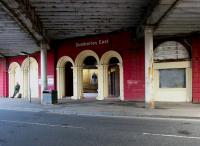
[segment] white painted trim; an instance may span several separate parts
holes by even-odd
[[[178,68],[187,68],[191,67],[191,62],[189,61],[178,61],[176,62],[172,62],[158,63],[154,63],[154,69],[163,69]]]
[[[191,62],[189,61],[183,61],[181,62],[177,62],[159,63],[154,63],[154,73],[155,71],[154,78],[154,88],[153,92],[154,98],[155,101],[170,102],[191,102],[192,100],[192,75]],[[186,72],[186,88],[159,88],[159,69],[174,69],[177,68],[184,68]]]

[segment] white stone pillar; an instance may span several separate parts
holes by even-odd
[[[104,99],[108,97],[108,65],[103,65],[103,95]]]
[[[145,106],[154,108],[153,93],[153,27],[146,27],[145,30],[145,60]]]
[[[60,86],[59,82],[60,84],[60,68],[58,67],[56,68],[57,82],[57,95],[59,100],[61,97]]]
[[[124,98],[124,83],[123,70],[123,66],[120,62],[118,65],[119,65],[120,73],[120,78],[119,76],[120,80],[120,100],[122,100],[123,102]]]
[[[98,67],[98,96],[95,98],[98,100],[103,100],[104,99],[103,92],[103,66],[101,65],[96,66]]]
[[[80,67],[80,66],[77,68],[78,72],[77,73],[78,77],[77,75],[78,79],[78,83],[77,81],[78,85],[77,83],[78,87],[78,99],[81,99],[83,96],[83,67]]]
[[[73,66],[73,96],[70,98],[77,100],[78,99],[78,95],[77,82],[77,66]]]
[[[28,98],[29,94],[28,96],[29,85],[28,81],[29,83],[28,76],[28,69],[24,69],[23,71],[22,69],[22,76],[23,74],[22,81],[23,79],[22,83],[23,82],[22,87],[23,91],[22,89],[23,94],[22,92],[22,97],[24,97]]]
[[[74,66],[73,69],[73,79],[74,77],[73,82],[73,93],[74,91],[73,95],[74,94],[72,98],[73,99],[77,99],[75,100],[80,99],[81,99],[81,98],[83,95],[83,89],[82,80],[83,80],[82,78],[83,74],[82,75],[83,70],[82,72],[82,67],[78,66]]]
[[[65,68],[61,67],[58,67],[56,68],[57,72],[57,87],[58,99],[62,99],[65,94]]]
[[[43,96],[42,92],[47,89],[48,85],[47,84],[47,44],[42,43],[41,46],[41,102],[42,104]]]
[[[14,73],[10,71],[8,71],[9,77],[9,97],[13,97],[12,96],[14,92],[14,86],[13,84],[14,80],[14,76],[13,78]]]
[[[63,68],[60,68],[60,84],[59,82],[60,86],[60,91],[61,95],[60,93],[61,96],[59,97],[63,98],[65,95],[65,91],[66,93],[65,89],[66,91],[65,85],[66,87],[65,82],[65,77],[66,79],[65,74],[65,68],[61,67]]]

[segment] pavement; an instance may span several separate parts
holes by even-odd
[[[133,118],[137,117],[144,118],[142,117],[161,118],[169,118],[192,119],[196,119],[200,120],[200,104],[184,103],[163,103],[155,102],[155,109],[148,108],[144,108],[144,102],[129,102],[121,101],[113,99],[101,101],[98,101],[93,99],[89,99],[75,100],[67,99],[59,100],[57,104],[51,105],[42,105],[39,100],[34,99],[33,98],[31,104],[28,99],[24,99],[0,98],[0,109],[3,110],[27,111],[30,112],[41,112],[61,114],[70,115],[82,115],[93,116],[114,117],[118,117]]]

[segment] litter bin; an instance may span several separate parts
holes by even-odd
[[[44,90],[43,93],[43,104],[53,104],[57,103],[57,91],[55,90]]]

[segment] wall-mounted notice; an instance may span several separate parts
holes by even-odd
[[[48,86],[53,86],[54,84],[54,77],[52,75],[48,75],[47,78],[47,82]],[[41,79],[39,79],[38,82],[39,85],[41,85]]]

